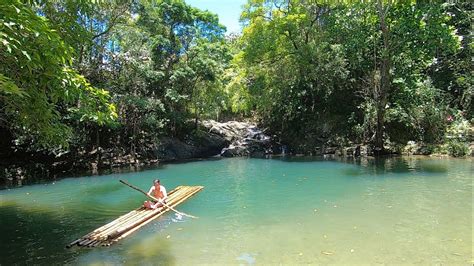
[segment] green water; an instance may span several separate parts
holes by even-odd
[[[268,160],[235,158],[166,165],[158,168],[141,172],[64,179],[53,182],[0,191],[0,264],[44,264],[125,265],[266,264],[324,264],[333,263],[356,264],[398,263],[468,265],[473,263],[473,234],[472,159],[393,158],[381,160],[337,161],[302,158]],[[157,176],[169,190],[178,185],[202,185],[206,188],[177,208],[201,218],[197,219],[180,218],[170,213],[156,220],[114,246],[93,249],[65,248],[66,244],[139,205],[144,199],[140,194],[119,183],[118,179],[124,179],[146,190]]]

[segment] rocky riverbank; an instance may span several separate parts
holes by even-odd
[[[296,151],[285,145],[274,140],[254,123],[237,121],[221,122],[209,120],[200,123],[198,129],[180,138],[164,137],[154,140],[143,140],[143,144],[131,153],[127,147],[100,147],[90,150],[78,149],[56,155],[50,154],[17,154],[0,159],[0,184],[13,185],[19,185],[44,179],[80,173],[85,174],[96,174],[106,171],[121,169],[139,170],[140,168],[165,162],[179,161],[191,159],[207,158],[215,156],[228,157],[245,156],[266,158],[276,155],[297,155],[351,157],[359,157],[374,156],[374,152],[370,145],[362,144],[355,144],[339,146],[321,144],[306,150]],[[402,148],[392,148],[392,154],[421,155],[442,154],[443,149],[423,144],[410,143]],[[471,144],[468,154],[473,155],[474,145]]]
[[[203,121],[198,129],[180,138],[164,137],[154,140],[143,140],[142,145],[131,153],[129,147],[99,147],[89,150],[80,148],[56,155],[52,154],[16,154],[13,159],[8,157],[0,159],[0,183],[11,185],[20,185],[25,183],[34,182],[38,179],[54,178],[58,176],[80,173],[89,174],[97,174],[103,171],[125,168],[133,170],[137,170],[148,165],[155,165],[159,163],[220,156],[230,157],[235,156],[263,156],[269,152],[270,138],[266,135],[253,124],[244,122],[231,121],[224,123],[213,121]]]
[[[221,150],[220,155],[224,157],[248,156],[257,157],[264,157],[273,153],[271,138],[254,124],[247,122],[230,121],[225,123],[221,123],[213,120],[203,121],[203,126],[208,129],[208,133],[220,136],[227,140],[230,144]]]

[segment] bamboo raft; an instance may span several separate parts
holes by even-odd
[[[137,230],[163,214],[170,210],[166,206],[158,208],[154,210],[145,208],[143,206],[123,215],[107,224],[102,226],[74,241],[66,246],[68,249],[74,246],[85,247],[108,246],[128,236]],[[186,200],[204,188],[201,186],[179,186],[168,193],[167,205],[173,208]]]

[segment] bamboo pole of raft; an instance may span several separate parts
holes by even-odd
[[[131,216],[126,219],[122,220],[110,227],[98,233],[93,236],[95,238],[102,239],[106,239],[109,233],[115,231],[117,227],[118,229],[123,224],[128,222],[134,220],[142,214],[145,210],[138,212],[134,215]]]
[[[147,194],[147,193],[140,189],[122,180],[120,180],[120,182],[142,193],[151,199],[152,199],[158,202],[159,200],[152,196]],[[162,205],[181,215],[186,216],[192,218],[198,218],[198,217],[181,212],[176,210],[172,207],[167,204],[168,203],[162,202],[161,203]],[[179,192],[180,192],[184,189],[180,189]]]
[[[118,220],[111,222],[113,226],[112,226],[107,229],[110,229],[119,225],[125,223],[130,220],[138,217],[143,214],[148,212],[150,210],[143,207],[139,207],[141,208],[136,209],[134,214],[123,218],[123,219],[116,221]],[[172,195],[176,194],[175,191],[176,190],[174,190],[169,193]],[[102,230],[101,234],[102,233],[105,233],[103,232],[107,230]],[[171,194],[172,193],[174,194]]]
[[[92,234],[87,236],[88,237],[95,237],[95,238],[99,237],[105,232],[115,227],[121,223],[127,220],[131,219],[139,214],[140,214],[141,210],[133,210],[130,215],[124,215],[123,217],[119,217],[119,218],[111,222],[105,226],[101,227],[100,230],[98,230],[96,229]]]
[[[140,224],[133,228],[129,230],[123,234],[119,236],[115,239],[112,241],[116,241],[115,242],[122,239],[126,237],[134,232],[147,224],[153,220],[154,219],[149,219],[144,221]],[[202,185],[201,187],[197,187],[196,189],[192,189],[185,197],[180,200],[179,200],[172,205],[177,205],[181,203],[198,192],[203,189]],[[168,211],[168,209],[165,209],[160,215]]]
[[[98,228],[93,231],[74,241],[70,243],[67,247],[71,247],[77,244],[77,245],[81,246],[86,245],[87,240],[95,239],[99,239],[100,235],[123,222],[124,221],[129,219],[138,214],[140,210],[140,208],[137,209],[132,211],[126,214],[121,216],[115,220],[105,225]]]
[[[126,231],[138,221],[140,221],[148,216],[153,216],[160,212],[164,208],[159,208],[154,210],[150,209],[142,208],[142,210],[135,215],[118,223],[106,230],[99,233],[96,237],[103,239],[113,238],[113,235],[116,235]],[[172,194],[171,195],[171,191],[169,197],[170,201],[174,201],[181,193],[180,193],[182,189]]]
[[[137,219],[141,219],[145,216],[150,215],[157,213],[158,213],[164,208],[162,207],[155,209],[148,209],[144,208],[144,211],[140,213],[140,214],[136,216]],[[170,195],[169,199],[170,201],[174,201],[175,198],[179,197],[180,192],[178,192],[171,195]],[[121,224],[122,226],[127,224],[130,221],[127,221]]]
[[[142,207],[139,212],[138,212],[134,215],[117,223],[113,226],[103,231],[96,235],[96,237],[104,239],[107,239],[110,233],[111,233],[122,227],[127,224],[136,220],[142,219],[140,218],[150,212],[150,210]]]
[[[90,236],[96,237],[97,236],[121,223],[122,222],[132,218],[140,213],[140,211],[139,210],[135,210],[126,215],[125,215],[109,223],[104,226],[93,231],[93,232]]]
[[[197,186],[193,187],[187,186],[179,186],[171,191],[168,198],[170,207],[163,206],[157,209],[149,209],[142,207],[135,209],[104,225],[76,240],[70,243],[67,247],[71,247],[75,245],[86,247],[109,246],[113,243],[129,235],[140,228],[184,201],[202,189],[202,186]]]
[[[126,232],[118,237],[113,241],[117,241],[126,237],[140,228],[145,225],[152,221],[154,219],[148,219],[150,220],[146,220],[141,224],[140,224]],[[187,195],[181,200],[179,200],[172,205],[176,205],[182,202],[188,198],[192,196],[196,193],[200,191],[203,187],[199,187],[196,189],[189,192],[191,193],[185,193],[189,195]],[[168,210],[167,208],[164,212],[159,214],[158,216],[159,216],[165,212],[169,211]]]
[[[120,180],[120,182],[144,194],[151,199],[155,200],[155,201],[159,202],[159,200],[152,196],[148,194],[144,191],[139,188],[132,185],[122,180]],[[192,218],[198,218],[198,217],[181,212],[178,211],[171,207],[166,203],[165,202],[161,202],[161,204],[175,212],[181,215],[186,216]]]
[[[71,247],[77,244],[77,245],[84,244],[85,240],[93,238],[95,239],[100,237],[104,232],[108,231],[114,227],[115,227],[127,220],[131,219],[132,217],[137,216],[144,211],[148,211],[144,207],[140,207],[127,213],[112,221],[98,228],[93,231],[74,241],[67,245],[66,247],[70,248]],[[179,186],[170,191],[169,195],[171,196],[177,194],[174,192],[177,192],[181,186]]]
[[[98,228],[86,235],[70,243],[67,247],[70,247],[81,242],[83,242],[83,240],[88,239],[92,237],[95,237],[102,232],[108,228],[112,227],[120,220],[125,219],[130,216],[136,214],[136,213],[138,209],[137,209],[123,215],[111,222]]]
[[[135,219],[130,220],[120,226],[117,227],[115,231],[111,230],[113,232],[107,232],[110,233],[107,237],[107,239],[112,239],[117,237],[138,225],[143,222],[156,216],[167,211],[168,210],[164,207],[159,207],[161,208],[149,210],[142,215]],[[187,190],[189,188],[183,187],[179,192],[174,194],[172,198],[170,195],[169,200],[170,204],[175,205],[174,201],[181,197],[182,194],[185,193],[183,190]]]
[[[145,221],[149,219],[149,218],[153,218],[154,216],[160,216],[169,210],[170,209],[165,209],[161,212],[156,214],[156,215],[154,213],[152,217],[144,217],[146,218],[142,220]],[[169,203],[175,206],[180,202],[179,198],[175,203],[174,201],[171,203]],[[181,196],[186,193],[182,192],[180,196]]]
[[[116,238],[132,229],[148,220],[152,220],[152,218],[157,218],[155,217],[160,216],[164,213],[170,209],[164,208],[157,209],[149,212],[150,213],[145,214],[139,219],[135,221],[132,221],[128,223],[123,225],[123,227],[118,228],[117,231],[112,233],[112,234],[108,237],[112,239]],[[186,190],[186,187],[179,191],[182,193],[175,193],[180,195],[177,195],[174,198],[170,199],[170,205],[176,205],[175,200],[175,199],[179,201],[179,199],[184,192],[181,192],[182,190]]]
[[[104,231],[110,228],[118,223],[137,215],[146,210],[144,207],[141,207],[123,215],[107,224],[96,229],[92,232],[85,236],[83,237],[87,237],[93,235],[91,234],[96,234]],[[178,187],[172,190],[169,194],[172,195],[178,190],[179,186]]]
[[[114,232],[121,229],[127,225],[134,222],[135,221],[143,219],[143,217],[151,214],[154,210],[143,208],[143,210],[134,216],[122,221],[109,229],[102,232],[97,236],[105,239],[109,238],[109,235]],[[160,208],[155,210],[159,211],[162,209]]]
[[[116,220],[112,221],[115,223],[109,223],[110,226],[106,227],[99,231],[95,230],[92,233],[85,236],[80,240],[84,240],[78,243],[78,245],[83,246],[90,246],[95,241],[102,241],[106,239],[109,233],[114,231],[114,230],[122,225],[122,224],[135,219],[141,215],[142,213],[146,211],[147,210],[143,208],[139,208],[132,214],[134,215],[130,215],[118,221]]]

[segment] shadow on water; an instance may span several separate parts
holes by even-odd
[[[0,206],[0,212],[2,216],[0,220],[0,233],[1,237],[0,246],[0,265],[25,264],[45,264],[50,263],[57,264],[63,262],[67,262],[78,255],[81,251],[70,249],[66,249],[65,245],[71,241],[71,236],[77,235],[81,230],[73,217],[70,216],[65,219],[56,219],[49,213],[24,211],[14,205]]]
[[[424,172],[431,173],[445,173],[448,171],[446,165],[441,165],[431,162],[426,162],[420,165],[420,169]]]
[[[77,178],[87,176],[98,176],[114,174],[122,174],[146,171],[152,169],[154,170],[159,169],[164,169],[166,166],[166,164],[153,164],[155,165],[135,166],[130,166],[114,167],[110,168],[102,169],[96,172],[89,170],[77,170],[73,172],[69,171],[48,175],[49,174],[39,175],[28,175],[23,178],[25,179],[16,180],[12,181],[4,178],[0,178],[0,190],[4,189],[15,188],[31,185],[46,184],[66,178]]]
[[[15,180],[15,182],[10,181],[7,179],[0,179],[0,190],[4,189],[15,188],[29,185],[46,184],[66,178],[72,178],[88,176],[99,176],[113,174],[124,174],[128,173],[141,172],[149,170],[165,169],[167,165],[176,164],[182,164],[203,161],[216,161],[224,159],[224,158],[217,156],[212,157],[204,158],[199,158],[181,159],[173,161],[164,161],[163,163],[147,165],[143,166],[136,166],[134,165],[117,167],[105,168],[98,170],[96,173],[91,170],[82,170],[71,172],[69,171],[65,172],[57,173],[48,177],[44,177],[43,175],[28,176],[24,179],[19,180]]]
[[[358,166],[361,166],[355,169],[353,168],[343,170],[344,173],[349,176],[376,175],[381,175],[395,173],[393,174],[411,173],[415,172],[419,173],[440,174],[445,174],[448,170],[448,166],[445,164],[441,164],[438,162],[433,162],[426,158],[400,157],[378,157],[376,158],[338,158],[337,161]]]
[[[106,194],[115,193],[120,190],[124,188],[123,184],[117,182],[117,183],[108,184],[102,185],[97,185],[89,186],[85,188],[81,188],[81,193],[83,193],[83,195],[102,195]]]
[[[0,212],[2,216],[0,220],[0,265],[29,264],[61,264],[76,263],[79,257],[92,255],[92,260],[100,259],[102,261],[86,261],[99,264],[102,262],[104,253],[124,252],[119,250],[107,248],[98,248],[94,250],[74,247],[68,250],[65,246],[74,240],[95,228],[94,224],[101,225],[109,218],[103,217],[101,221],[92,221],[94,217],[86,212],[67,212],[59,214],[51,211],[39,210],[32,210],[26,211],[17,205],[9,204],[0,207]],[[170,242],[153,235],[145,241],[137,239],[126,245],[126,264],[133,264],[138,262],[153,265],[175,265],[175,260],[170,251]],[[124,248],[119,246],[118,249]]]
[[[126,250],[127,256],[127,263],[132,263],[140,262],[140,265],[176,265],[176,258],[172,255],[171,248],[171,242],[161,236],[153,236],[144,240],[142,239],[132,242],[130,247]]]

